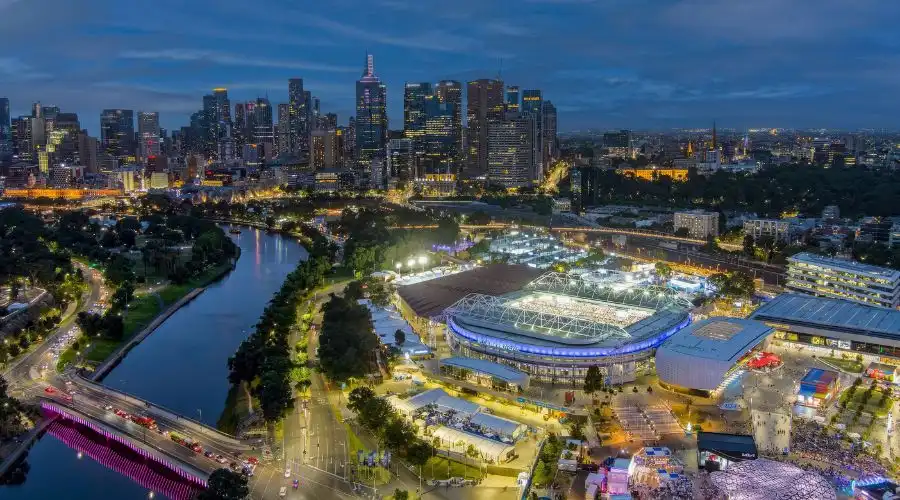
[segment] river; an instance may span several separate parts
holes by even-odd
[[[241,235],[231,235],[243,252],[234,270],[175,313],[130,353],[106,378],[104,383],[214,425],[222,410],[229,387],[226,362],[257,321],[266,304],[280,287],[286,277],[308,253],[294,239],[244,227]],[[23,485],[0,487],[0,497],[4,500],[63,499],[146,499],[150,495],[147,489],[85,456],[79,457],[74,450],[47,433],[30,451],[27,460],[31,468]]]

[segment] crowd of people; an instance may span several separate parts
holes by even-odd
[[[811,422],[797,421],[791,436],[792,450],[800,457],[809,461],[797,464],[811,470],[818,471],[839,485],[847,482],[852,478],[874,477],[887,475],[885,467],[869,454],[863,453],[862,444],[853,444],[849,445],[841,439],[839,434],[831,434],[821,427]]]

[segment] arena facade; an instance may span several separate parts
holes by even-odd
[[[468,294],[443,311],[442,319],[446,325],[446,338],[452,349],[465,356],[502,363],[529,374],[533,380],[557,383],[571,383],[580,387],[590,366],[599,366],[607,382],[615,384],[633,381],[638,371],[652,362],[655,348],[691,322],[690,303],[671,290],[663,287],[636,285],[622,289],[620,282],[608,283],[586,280],[574,274],[551,272],[540,276],[520,290],[498,296],[479,293]]]

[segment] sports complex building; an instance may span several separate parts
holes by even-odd
[[[750,318],[764,322],[775,330],[774,337],[779,340],[807,345],[814,349],[818,348],[827,356],[831,350],[846,351],[878,357],[889,364],[900,365],[900,310],[869,306],[847,300],[784,292],[755,311]]]
[[[431,319],[446,325],[445,337],[451,349],[462,356],[504,364],[525,373],[533,380],[548,382],[582,384],[589,366],[599,366],[610,384],[634,381],[638,369],[651,362],[656,347],[691,322],[689,302],[672,290],[660,287],[636,285],[624,288],[603,281],[587,280],[573,274],[548,272],[506,293],[493,294],[477,292],[460,294],[458,290],[444,290],[443,300],[428,299],[426,311],[433,310],[435,304],[455,295],[455,300]],[[424,290],[406,290],[400,286],[399,295],[413,311],[428,293]],[[511,273],[503,273],[509,281],[516,281],[509,275],[520,272],[513,266],[506,266]],[[442,287],[440,280],[433,280],[431,287]],[[454,282],[465,278],[461,272]]]

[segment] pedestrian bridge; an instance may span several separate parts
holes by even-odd
[[[40,405],[45,415],[53,420],[46,431],[77,451],[80,456],[85,455],[148,488],[175,500],[189,500],[206,487],[211,471],[202,469],[168,453],[150,442],[142,442],[112,425],[98,421],[74,408],[61,405],[53,401],[43,400]]]

